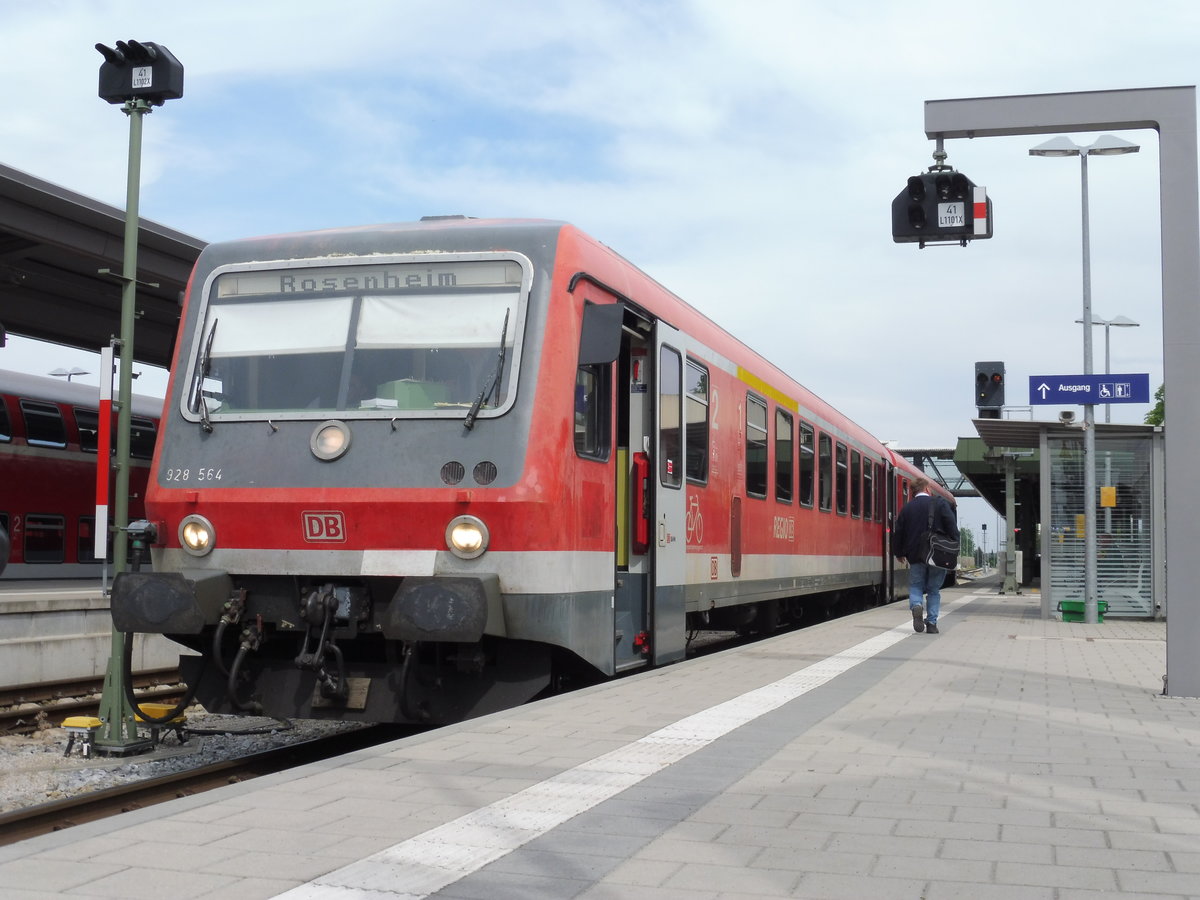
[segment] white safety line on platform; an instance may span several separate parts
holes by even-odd
[[[908,617],[903,624],[769,684],[692,715],[626,745],[494,803],[276,896],[281,900],[420,900],[476,871],[744,725],[822,685],[915,633]],[[973,594],[943,606],[942,616],[984,595]]]

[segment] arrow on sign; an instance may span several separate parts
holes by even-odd
[[[1035,389],[1041,393],[1041,397],[1044,401],[1050,389],[1049,385],[1043,382]]]

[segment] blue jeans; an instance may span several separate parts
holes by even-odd
[[[925,609],[926,622],[936,625],[940,608],[941,588],[945,578],[946,570],[925,563],[910,563],[909,575],[910,593],[909,602],[911,607],[923,603]]]

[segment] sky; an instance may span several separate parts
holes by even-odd
[[[974,361],[1005,361],[1010,418],[1056,418],[1057,407],[1027,407],[1029,375],[1083,373],[1081,210],[1079,160],[1031,157],[1027,150],[1052,135],[946,141],[947,163],[989,190],[995,237],[966,246],[920,248],[891,241],[890,206],[908,178],[932,166],[934,145],[923,131],[925,100],[1194,85],[1200,72],[1200,3],[1158,0],[1142,7],[1104,0],[1077,6],[1024,1],[931,8],[883,0],[569,0],[384,0],[149,3],[126,0],[0,0],[0,83],[9,102],[0,121],[0,162],[123,209],[129,129],[125,115],[96,96],[101,58],[93,45],[132,39],[165,45],[185,66],[184,94],[145,118],[140,203],[141,216],[207,241],[452,214],[567,220],[609,245],[868,430],[899,447],[954,447],[958,436],[974,436]],[[1140,327],[1111,328],[1112,372],[1149,373],[1152,392],[1163,381],[1156,133],[1118,132],[1142,147],[1136,154],[1090,160],[1092,315],[1133,319]],[[0,367],[37,373],[95,364],[86,355],[9,336]],[[978,500],[961,505],[963,524],[993,523],[996,515]],[[1113,405],[1112,422],[1140,423],[1149,405]],[[1094,328],[1094,369],[1104,372],[1104,328]],[[149,369],[136,389],[161,390],[166,381]]]

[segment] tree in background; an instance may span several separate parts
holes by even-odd
[[[960,527],[960,556],[969,556],[974,554],[975,546],[975,540],[971,528],[967,526]]]
[[[1144,419],[1144,424],[1155,425],[1163,425],[1165,421],[1165,384],[1159,387],[1155,393],[1155,406],[1146,415]]]

